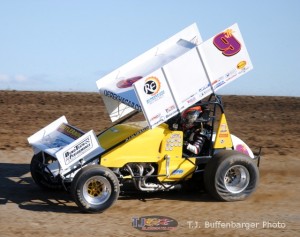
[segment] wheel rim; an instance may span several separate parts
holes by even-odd
[[[226,171],[224,178],[224,181],[226,189],[230,192],[233,193],[239,193],[245,190],[247,187],[249,183],[250,177],[249,173],[246,167],[240,165],[236,165],[231,167]]]
[[[87,202],[94,205],[100,205],[106,202],[109,198],[111,194],[112,188],[110,183],[105,177],[99,176],[95,176],[90,178],[85,182],[85,183],[83,187],[83,195]]]

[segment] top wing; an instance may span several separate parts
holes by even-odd
[[[102,96],[111,118],[114,121],[135,110],[142,111],[147,121],[150,128],[157,126],[174,116],[203,98],[218,90],[222,87],[231,82],[252,69],[252,64],[237,24],[235,24],[203,43],[201,37],[196,25],[193,24],[162,43],[102,78],[97,81],[99,91]]]
[[[196,24],[192,24],[163,42],[157,45],[151,49],[105,76],[99,79],[96,83],[112,121],[116,121],[134,110],[143,111],[139,100],[134,90],[133,84],[144,77],[182,55],[191,49],[197,47],[195,46],[203,41],[197,28]]]

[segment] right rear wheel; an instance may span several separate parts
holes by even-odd
[[[256,165],[250,157],[246,155],[236,151],[230,150],[225,150],[219,152],[213,156],[206,166],[204,174],[204,182],[206,190],[215,198],[219,200],[226,201],[238,201],[246,199],[249,196],[256,190],[258,184],[259,178],[259,173],[258,169]]]

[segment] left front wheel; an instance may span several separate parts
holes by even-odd
[[[119,186],[119,182],[116,176],[110,169],[97,165],[88,165],[79,171],[75,176],[72,182],[71,189],[72,194],[76,203],[83,211],[88,212],[102,212],[111,206],[118,198],[120,190]]]

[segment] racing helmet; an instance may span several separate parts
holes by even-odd
[[[189,108],[183,112],[182,117],[184,122],[191,125],[192,124],[195,122],[201,113],[202,111],[201,106],[194,106]]]

